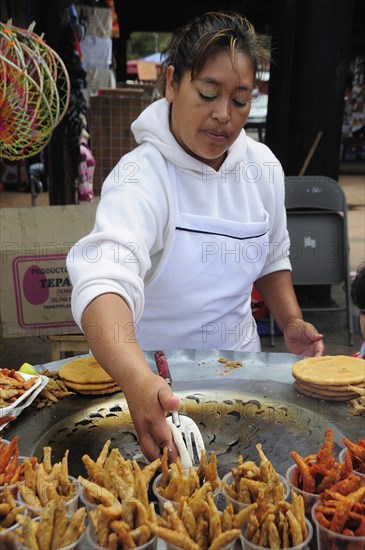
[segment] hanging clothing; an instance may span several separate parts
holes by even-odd
[[[79,147],[82,130],[84,126],[83,119],[87,114],[87,107],[84,92],[86,85],[86,72],[82,67],[79,50],[77,46],[78,42],[76,31],[69,21],[65,29],[65,35],[63,57],[70,79],[71,85],[71,91],[68,109],[65,118],[65,122],[67,137],[67,145],[70,153],[73,171],[75,178],[77,177],[78,166],[78,162],[80,151]]]
[[[80,4],[77,8],[79,16],[87,21],[87,26],[86,33],[80,44],[82,55],[82,65],[86,72],[87,91],[86,98],[89,106],[89,97],[98,95],[99,88],[116,88],[116,78],[112,67],[113,59],[113,44],[112,40],[113,28],[113,9],[110,7],[106,7],[98,5],[90,5]]]
[[[93,202],[94,196],[93,185],[93,181],[96,162],[94,157],[88,145],[87,138],[83,135],[80,140],[80,152],[78,170],[78,199],[79,203],[89,203]]]

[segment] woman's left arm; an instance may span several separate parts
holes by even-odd
[[[262,277],[255,282],[257,289],[262,296],[266,304],[283,334],[287,349],[292,353],[305,356],[319,356],[325,354],[325,347],[323,341],[323,337],[312,324],[303,320],[303,316],[296,297],[292,282],[290,271],[286,270],[272,272]]]

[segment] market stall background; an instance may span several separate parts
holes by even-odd
[[[364,103],[360,100],[364,82],[356,76],[363,69],[362,59],[365,54],[364,35],[364,4],[361,0],[312,2],[298,2],[294,0],[265,0],[258,2],[251,0],[244,4],[245,15],[253,22],[258,32],[271,37],[274,59],[270,72],[270,88],[265,137],[266,142],[278,157],[288,175],[297,175],[318,133],[324,132],[307,170],[307,174],[320,174],[338,179],[341,156],[360,165],[363,160],[363,137],[361,122],[364,115]],[[117,0],[113,1],[97,2],[97,9],[106,9],[113,4],[118,21],[118,34],[112,19],[111,36],[117,84],[127,80],[127,44],[132,32],[140,30],[152,32],[168,31],[187,21],[192,15],[214,9],[242,9],[241,3],[234,1],[177,5],[167,18],[160,17],[165,7],[160,3],[134,2]],[[95,8],[96,3],[92,1],[74,2],[55,0],[51,3],[42,0],[13,2],[0,1],[0,20],[11,18],[25,28],[31,19],[36,19],[36,32],[44,32],[48,43],[75,63],[75,51],[64,53],[66,44],[70,45],[71,34],[65,39],[65,33],[70,22],[68,11],[71,5]],[[72,204],[78,201],[75,192],[75,153],[65,135],[65,124],[54,131],[52,142],[47,149],[47,170],[51,204]],[[342,142],[343,115],[346,96],[346,143]],[[83,89],[82,73],[79,69],[74,84]],[[80,104],[80,94],[75,105],[84,109]]]

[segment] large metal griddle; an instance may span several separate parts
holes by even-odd
[[[364,419],[351,414],[351,404],[318,400],[299,394],[293,387],[291,372],[292,363],[302,358],[293,354],[231,352],[219,350],[177,350],[166,352],[174,380],[174,391],[181,397],[182,406],[181,413],[190,415],[199,425],[208,451],[216,451],[220,475],[226,473],[237,461],[240,453],[247,459],[259,461],[255,445],[261,443],[264,451],[279,473],[284,473],[293,462],[289,451],[295,450],[304,456],[317,451],[323,442],[326,428],[333,428],[336,454],[343,447],[342,436],[355,440],[364,435]],[[93,459],[98,456],[106,440],[110,438],[113,446],[117,446],[125,457],[143,461],[124,395],[120,392],[107,396],[92,396],[78,395],[60,400],[56,405],[39,410],[27,409],[6,430],[3,436],[9,439],[18,433],[21,454],[42,457],[44,446],[52,446],[54,462],[60,460],[69,448],[69,468],[72,475],[86,474],[81,458],[87,452]],[[222,356],[231,361],[241,361],[244,366],[229,370],[217,360]],[[37,371],[45,369],[58,370],[62,364],[70,359],[36,366]],[[156,371],[153,352],[145,352],[152,370]]]

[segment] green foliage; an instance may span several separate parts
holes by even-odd
[[[171,33],[163,32],[133,32],[128,42],[127,49],[127,59],[138,59],[154,53],[162,51],[167,45],[171,37]]]

